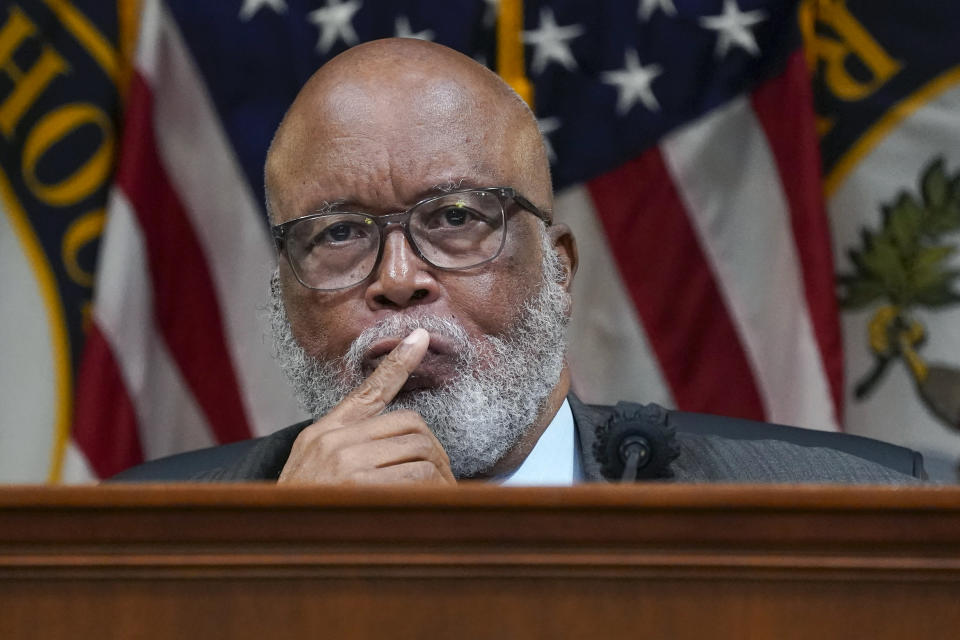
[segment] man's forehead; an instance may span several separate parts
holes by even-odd
[[[536,175],[544,204],[549,205],[549,175],[544,158],[532,157],[527,146],[541,147],[532,115],[497,77],[465,56],[431,45],[393,41],[343,55],[318,72],[305,87],[287,115],[268,156],[267,177],[268,196],[278,219],[288,219],[337,203],[376,212],[406,207],[455,183],[465,187],[512,186],[522,188],[521,176]],[[409,59],[395,55],[410,53]]]
[[[275,159],[273,181],[284,207],[286,217],[301,215],[331,202],[345,203],[372,211],[393,209],[450,189],[452,185],[465,187],[513,186],[515,169],[511,167],[513,155],[504,149],[508,144],[503,133],[481,118],[469,122],[435,119],[422,115],[415,120],[385,114],[381,117],[336,125],[325,124],[304,135],[298,142],[279,151],[283,157]]]
[[[436,121],[450,121],[467,120],[478,111],[497,111],[496,99],[489,87],[463,81],[458,76],[429,74],[426,69],[406,69],[391,75],[349,77],[341,80],[319,82],[305,89],[306,94],[297,100],[287,116],[289,120],[302,119],[319,123],[329,128],[344,127],[349,128],[357,124],[382,115],[387,112],[396,119],[407,119],[409,125],[429,125]]]

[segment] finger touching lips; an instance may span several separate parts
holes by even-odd
[[[428,332],[429,341],[428,348],[429,352],[441,355],[451,355],[466,347],[449,337],[433,332]],[[365,362],[378,362],[395,348],[401,341],[401,336],[395,337],[384,337],[375,342],[365,351],[363,358]]]
[[[430,343],[430,337],[426,330],[418,328],[405,337],[380,363],[370,376],[348,395],[336,410],[342,419],[362,419],[378,415],[403,387],[410,375],[424,358]]]

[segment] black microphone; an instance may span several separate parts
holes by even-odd
[[[679,456],[679,447],[676,441],[675,428],[669,424],[667,410],[655,404],[640,405],[633,403],[620,402],[616,406],[611,417],[597,428],[594,455],[601,465],[601,473],[606,479],[623,482],[632,482],[637,480],[670,477],[670,464]]]

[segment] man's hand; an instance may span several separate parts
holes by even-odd
[[[389,353],[371,375],[328,414],[302,431],[296,440],[279,478],[280,483],[359,484],[422,483],[455,484],[448,457],[439,442],[417,413],[413,411],[382,412],[403,386],[410,374],[422,360],[429,344],[429,335],[424,329],[416,329]]]

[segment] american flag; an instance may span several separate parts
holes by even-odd
[[[675,407],[837,430],[843,371],[828,230],[824,210],[808,73],[801,53],[795,2],[783,0],[650,0],[590,3],[559,1],[524,3],[523,41],[538,121],[549,147],[556,190],[556,218],[574,228],[582,254],[569,344],[575,389],[587,401],[643,400]],[[420,37],[451,46],[496,69],[497,1],[245,0],[197,3],[190,0],[143,0],[139,39],[97,275],[91,326],[78,376],[72,441],[73,477],[110,475],[145,459],[274,431],[301,417],[271,356],[270,339],[260,318],[274,257],[263,208],[262,166],[272,133],[302,83],[327,59],[362,41],[391,36]]]

